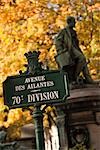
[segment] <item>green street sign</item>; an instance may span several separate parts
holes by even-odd
[[[37,103],[42,104],[46,104],[63,102],[69,94],[68,88],[68,84],[67,75],[62,73],[59,71],[50,71],[52,72],[45,73],[41,75],[36,76],[32,75],[24,75],[10,76],[3,82],[3,86],[4,100],[5,105],[7,105],[11,108],[15,108],[19,107],[30,106]]]

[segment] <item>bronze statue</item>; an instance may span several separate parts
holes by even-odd
[[[79,41],[77,37],[76,31],[73,29],[75,26],[75,18],[73,16],[69,16],[67,19],[67,26],[61,30],[55,38],[55,44],[57,52],[56,60],[58,63],[60,68],[64,71],[68,73],[68,75],[70,82],[74,82],[73,81],[77,82],[78,79],[81,72],[83,73],[83,78],[85,82],[90,84],[94,82],[93,81],[90,75],[87,65],[86,59],[84,55],[79,46]]]

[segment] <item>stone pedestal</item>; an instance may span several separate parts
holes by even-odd
[[[85,85],[85,86],[77,88],[70,90],[70,97],[68,97],[68,98],[65,110],[68,117],[67,122],[68,128],[67,130],[70,135],[72,129],[77,131],[77,128],[86,128],[88,131],[89,135],[89,140],[87,144],[88,145],[89,143],[89,147],[97,148],[95,149],[98,150],[100,149],[100,142],[97,142],[100,137],[100,89],[99,85]],[[69,142],[71,137],[68,137],[68,140]],[[71,144],[70,145],[70,141],[69,144],[69,148]]]
[[[65,128],[65,116],[66,116],[64,112],[59,108],[57,108],[57,123],[56,121],[57,124],[59,137],[60,149],[61,150],[68,150],[67,136]]]

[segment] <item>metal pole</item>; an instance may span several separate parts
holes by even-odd
[[[43,124],[43,115],[41,109],[40,111],[40,106],[35,106],[35,112],[34,110],[33,115],[35,123],[35,128],[36,140],[36,144],[37,150],[45,150],[44,137]]]

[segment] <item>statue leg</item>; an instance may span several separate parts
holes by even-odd
[[[86,83],[92,84],[93,82],[93,81],[89,72],[89,71],[86,60],[84,55],[83,54],[81,55],[80,56],[77,63],[76,68],[75,78],[77,79],[78,75],[79,77],[80,72],[82,72],[84,77],[86,81]]]
[[[86,60],[83,54],[79,52],[81,54],[78,55],[76,65],[75,78],[77,81],[77,78],[80,74],[81,71],[82,73],[83,67],[86,63]]]
[[[83,71],[82,69],[83,73],[84,77],[85,77],[86,83],[90,83],[90,84],[94,83],[89,72],[89,70],[87,64],[83,67]]]
[[[90,75],[87,65],[86,59],[83,53],[79,51],[76,49],[75,48],[73,52],[74,54],[74,55],[77,60],[76,65],[75,77],[76,81],[77,79],[81,72],[82,72],[84,77],[86,81],[86,83],[93,83],[93,81]]]

